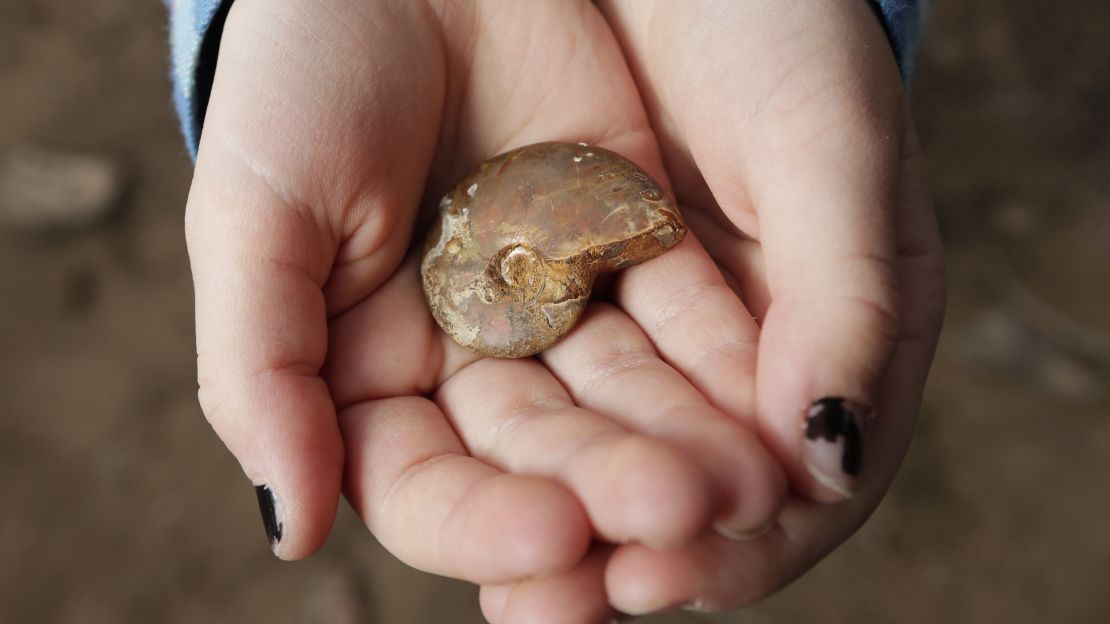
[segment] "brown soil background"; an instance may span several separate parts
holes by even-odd
[[[191,171],[171,112],[163,6],[146,0],[1,0],[0,5],[0,153],[20,142],[112,155],[126,163],[132,175],[124,211],[102,227],[63,236],[33,236],[0,230],[0,622],[375,622],[398,623],[480,622],[474,588],[411,571],[380,549],[345,506],[325,550],[302,564],[281,564],[265,548],[252,490],[200,415],[195,396],[191,287],[182,232],[183,208]],[[1110,402],[1100,396],[1110,385],[1110,364],[1092,348],[1110,329],[1110,5],[1099,0],[935,2],[915,89],[914,105],[931,166],[937,207],[950,251],[951,296],[946,331],[928,389],[918,435],[892,493],[862,532],[798,583],[754,608],[721,616],[666,615],[651,622],[1110,622]],[[1017,319],[1032,329],[1007,338],[992,334],[999,318]],[[1047,315],[1028,301],[1030,291],[1053,306]],[[1025,284],[1025,292],[1004,285],[1013,276]]]

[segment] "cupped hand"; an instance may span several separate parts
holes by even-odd
[[[610,0],[599,3],[633,73],[685,218],[732,290],[731,305],[749,310],[759,327],[713,316],[697,289],[673,300],[668,309],[700,309],[702,336],[683,324],[640,323],[659,352],[716,406],[757,432],[788,473],[792,494],[770,530],[745,542],[707,533],[686,548],[659,551],[641,543],[598,549],[575,570],[547,579],[483,589],[482,605],[492,622],[565,620],[526,618],[552,605],[604,597],[625,613],[643,613],[679,606],[715,611],[752,603],[796,578],[851,534],[867,517],[887,490],[908,445],[943,315],[944,291],[941,246],[923,175],[920,151],[890,48],[873,11],[865,1],[668,3]],[[680,256],[667,255],[627,273],[616,300],[637,319],[638,294],[658,286],[656,275],[685,270]],[[557,362],[564,347],[557,345],[544,359]],[[758,343],[758,353],[749,359],[741,346]],[[595,399],[581,403],[605,412]]]
[[[423,300],[416,266],[421,206],[428,206],[477,163],[510,148],[543,140],[584,141],[620,152],[665,182],[659,148],[617,42],[596,7],[583,1],[480,4],[345,1],[272,3],[237,0],[227,21],[187,212],[187,235],[196,289],[200,398],[205,414],[272,510],[272,545],[281,558],[296,559],[314,552],[330,529],[341,488],[376,536],[403,561],[418,568],[490,585],[551,576],[579,564],[593,539],[676,549],[713,530],[744,536],[767,525],[779,511],[786,491],[782,469],[754,432],[727,412],[752,410],[757,326],[702,246],[692,236],[662,264],[648,263],[611,304],[595,304],[573,336],[543,358],[508,361],[480,358],[456,346],[435,326]],[[564,617],[600,617],[610,610],[603,595]],[[703,365],[716,369],[712,380],[697,377]],[[712,401],[709,390],[731,402]]]
[[[540,616],[578,622],[607,617],[612,605],[630,613],[688,603],[721,608],[759,597],[799,573],[861,523],[888,485],[907,442],[939,318],[938,248],[896,76],[874,17],[832,1],[823,11],[772,10],[773,2],[711,16],[605,4],[605,18],[586,2],[460,5],[399,2],[270,3],[238,0],[227,22],[187,214],[187,235],[196,285],[200,397],[206,416],[275,509],[274,551],[283,558],[301,558],[317,548],[330,528],[341,488],[381,542],[411,566],[486,584],[482,606],[495,622]],[[420,212],[479,161],[521,144],[558,139],[589,142],[621,152],[667,184],[664,164],[695,236],[662,257],[625,272],[610,303],[595,303],[572,335],[537,360],[483,360],[456,347],[435,327],[422,301],[413,253]],[[837,396],[880,409],[866,436],[859,482],[845,464],[844,430],[806,444],[806,417],[814,400]],[[848,505],[824,506],[792,499],[781,517],[786,473],[798,495],[826,502],[859,491]],[[589,549],[590,538],[623,545]]]

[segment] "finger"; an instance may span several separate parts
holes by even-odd
[[[777,462],[751,432],[713,406],[678,372],[661,360],[649,340],[635,323],[617,308],[603,304],[593,304],[569,336],[543,353],[542,360],[571,394],[576,404],[613,419],[632,430],[672,443],[698,461],[713,479],[718,497],[715,525],[723,534],[745,537],[762,531],[773,520],[786,496],[786,482]]]
[[[708,480],[692,461],[661,442],[627,432],[612,421],[575,406],[554,377],[535,360],[482,359],[462,369],[441,386],[435,396],[472,455],[514,474],[528,473],[552,476],[566,484],[582,502],[599,536],[610,542],[644,541],[665,548],[683,544],[707,526],[713,509]]]
[[[886,138],[898,130],[895,119],[872,120],[851,117],[827,130],[784,130],[817,134],[810,140],[773,146],[750,168],[749,189],[758,211],[771,300],[763,326],[757,384],[761,430],[788,464],[800,490],[820,500],[836,501],[853,495],[860,472],[865,430],[874,413],[876,386],[900,337],[901,323],[895,263],[894,188],[900,156],[896,142]],[[811,110],[812,115],[838,114],[829,109],[858,106],[852,97]],[[801,175],[805,182],[784,183]]]
[[[582,509],[571,493],[553,481],[537,477],[505,474],[469,456],[439,409],[424,397],[400,397],[357,404],[340,412],[340,421],[348,457],[344,490],[349,501],[381,543],[406,564],[426,571],[481,583],[500,583],[553,574],[571,568],[587,552],[591,529]]]
[[[924,173],[923,157],[914,127],[906,128],[900,167],[902,182],[898,191],[895,229],[897,241],[895,266],[899,285],[899,307],[902,311],[900,337],[896,350],[878,385],[877,406],[882,418],[876,419],[873,429],[874,447],[865,449],[864,464],[873,467],[871,482],[862,484],[869,489],[860,491],[865,497],[878,500],[896,474],[912,436],[926,380],[944,320],[946,293],[943,247]]]
[[[678,246],[649,262],[625,270],[617,280],[615,301],[641,327],[663,359],[680,372],[718,408],[755,428],[755,372],[759,327],[695,236],[688,236]]]
[[[330,529],[338,501],[343,453],[333,406],[326,386],[317,374],[326,352],[326,316],[322,287],[334,249],[305,215],[282,204],[257,178],[235,168],[232,163],[202,155],[188,208],[187,237],[195,286],[199,395],[206,417],[259,490],[264,519],[274,552],[282,558],[298,559],[316,550]]]
[[[768,134],[772,124],[786,140],[765,138],[759,159],[748,159],[748,186],[759,216],[772,303],[764,323],[757,382],[761,427],[770,443],[788,463],[795,483],[805,494],[822,501],[842,500],[855,494],[862,471],[866,434],[875,412],[878,384],[905,329],[899,297],[900,284],[898,243],[908,207],[896,194],[906,122],[904,104],[895,67],[882,59],[841,58],[830,66],[811,68],[841,76],[842,88],[826,90],[794,107],[789,120],[771,112],[765,123]],[[856,36],[882,46],[882,32],[869,16],[853,23]],[[885,68],[878,77],[861,75],[859,67]],[[808,84],[828,84],[811,75]],[[797,180],[799,175],[805,180],[785,186],[786,178]],[[886,89],[863,83],[876,81]]]
[[[257,488],[264,524],[275,553],[282,558],[297,559],[314,552],[330,530],[339,496],[343,450],[326,386],[316,374],[323,360],[326,346],[326,316],[322,290],[335,249],[326,232],[307,211],[290,205],[266,181],[210,138],[223,132],[235,115],[234,98],[252,101],[254,94],[247,89],[227,84],[241,71],[242,61],[232,45],[221,64],[211,102],[213,111],[198,162],[186,213],[186,235],[195,286],[199,395],[204,414]]]
[[[605,570],[605,586],[611,605],[623,612],[639,615],[677,608],[699,612],[725,611],[749,605],[769,596],[795,580],[856,530],[873,507],[876,499],[860,496],[843,505],[829,506],[793,496],[774,527],[757,538],[746,541],[730,540],[715,534],[708,534],[680,549],[660,550],[639,544],[624,545],[615,551]]]
[[[605,565],[613,549],[605,545],[595,545],[584,559],[570,571],[548,578],[536,579],[510,585],[489,585],[481,587],[480,602],[483,614],[491,624],[510,624],[518,622],[533,622],[577,624],[606,624],[616,621],[618,614],[608,603],[604,582]]]
[[[710,533],[682,550],[662,551],[635,544],[623,546],[614,553],[605,572],[605,586],[611,604],[618,610],[635,615],[639,615],[677,608],[706,612],[730,610],[751,604],[771,594],[805,570],[792,568],[788,565],[798,561],[781,532],[773,531],[754,541],[738,542]]]

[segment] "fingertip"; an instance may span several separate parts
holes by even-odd
[[[489,580],[500,582],[553,575],[570,569],[584,556],[589,546],[592,530],[584,511],[574,496],[564,487],[549,479],[524,475],[502,474],[478,483],[454,514],[459,524],[451,528],[449,533],[471,548],[464,546],[458,550],[459,564],[468,568],[498,570]]]
[[[295,493],[291,500],[275,493],[279,488],[272,486],[255,486],[264,533],[274,555],[284,561],[297,561],[312,555],[323,546],[332,528],[338,508],[339,487],[337,482],[333,489],[324,483],[309,492],[301,492],[299,498]]]
[[[288,458],[284,468],[271,472],[274,478],[254,486],[265,536],[275,556],[286,561],[294,561],[306,558],[321,548],[330,532],[337,514],[342,476],[343,455],[341,442],[330,452],[323,452],[318,455],[301,455],[289,449],[276,455]]]
[[[503,473],[467,454],[437,404],[421,397],[396,397],[349,406],[340,412],[340,421],[349,451],[346,485],[347,498],[382,544],[401,560],[417,569],[483,584],[501,584],[560,572],[573,566],[587,551],[592,533],[587,516],[575,497],[556,481],[538,476]]]
[[[504,612],[513,590],[514,585],[484,585],[480,588],[479,597],[479,605],[483,615],[490,624],[500,624]]]
[[[322,381],[317,378],[283,373],[257,375],[248,383],[218,390],[224,400],[214,401],[214,394],[206,395],[206,415],[223,442],[237,459],[253,487],[265,539],[276,556],[284,560],[301,560],[320,548],[330,532],[338,507],[344,461],[344,449],[332,405]]]
[[[629,545],[620,548],[615,552],[605,570],[605,588],[610,604],[620,612],[638,616],[679,607],[694,595],[696,589],[692,583],[702,572],[689,567],[690,558],[679,552],[658,551],[642,545]]]
[[[869,305],[857,301],[816,300],[807,303],[786,301],[772,304],[765,327],[757,376],[759,425],[765,441],[785,465],[794,489],[809,499],[830,504],[851,499],[868,471],[862,459],[868,442],[868,423],[873,419],[872,396],[896,345],[896,331],[886,327],[896,321]]]
[[[491,623],[566,624],[608,624],[618,621],[619,614],[609,604],[605,589],[604,568],[612,551],[611,547],[598,545],[572,569],[556,576],[525,581],[509,585],[483,587],[480,596],[483,613]]]
[[[709,524],[715,505],[710,483],[703,470],[693,461],[666,444],[642,436],[625,436],[611,444],[598,446],[594,452],[605,453],[596,470],[611,474],[622,474],[623,478],[611,481],[610,486],[594,493],[602,499],[587,507],[603,517],[593,518],[600,531],[610,527],[617,534],[605,536],[617,542],[638,541],[659,548],[677,548],[689,542]]]
[[[737,544],[712,534],[681,550],[669,551],[655,550],[642,545],[629,545],[618,549],[610,559],[605,571],[605,586],[611,605],[622,612],[641,615],[677,608],[696,611],[722,611],[748,605],[773,593],[787,580],[780,566],[783,560],[778,540],[769,534],[760,539]]]
[[[737,466],[735,480],[737,493],[731,509],[726,510],[726,514],[720,515],[714,527],[720,534],[733,540],[745,541],[759,537],[773,526],[778,515],[788,501],[789,487],[786,475],[776,459],[762,444],[753,439],[743,438],[734,447]]]

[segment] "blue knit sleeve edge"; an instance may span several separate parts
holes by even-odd
[[[224,21],[233,0],[165,0],[170,8],[171,79],[173,84],[173,102],[190,157],[195,160],[215,69],[215,62]]]
[[[927,0],[870,0],[878,13],[889,41],[904,83],[908,88],[914,74],[916,53],[920,42],[922,15]]]

